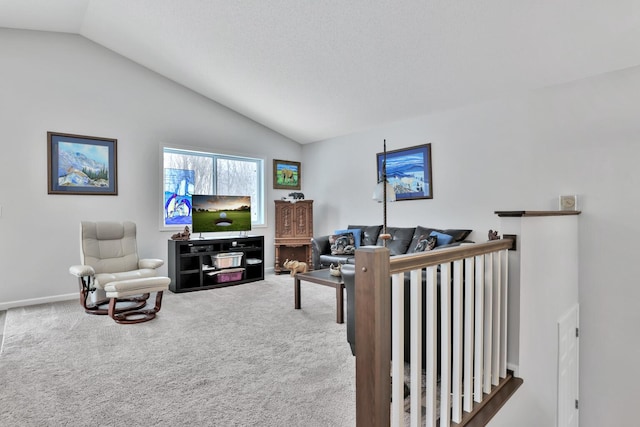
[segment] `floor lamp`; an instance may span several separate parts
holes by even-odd
[[[382,232],[379,236],[383,241],[383,246],[387,246],[387,240],[391,239],[391,235],[387,233],[387,202],[391,202],[396,201],[396,196],[394,188],[387,180],[386,161],[387,161],[386,140],[385,138],[384,143],[383,161],[380,175],[378,178],[378,182],[373,194],[373,199],[383,204],[383,227]]]

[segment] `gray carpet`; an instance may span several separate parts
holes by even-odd
[[[355,426],[355,360],[346,341],[345,325],[335,324],[335,291],[331,288],[302,282],[302,310],[293,309],[293,278],[269,275],[265,281],[212,290],[180,294],[165,293],[162,309],[154,321],[135,325],[117,325],[109,317],[86,315],[76,300],[7,310],[5,318],[4,342],[0,355],[0,426]]]

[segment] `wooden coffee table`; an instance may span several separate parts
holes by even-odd
[[[329,273],[329,269],[323,269],[319,270],[316,270],[305,273],[299,273],[294,276],[294,303],[295,309],[301,309],[300,281],[306,281],[332,287],[336,289],[336,302],[337,306],[336,321],[338,323],[344,323],[344,314],[343,295],[344,283],[341,276],[334,276]]]

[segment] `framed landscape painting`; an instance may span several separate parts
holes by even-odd
[[[276,189],[301,190],[301,162],[278,160],[273,159],[273,188]]]
[[[393,186],[396,194],[396,200],[429,199],[433,199],[433,191],[431,157],[431,143],[402,149],[386,151],[386,173],[388,182]],[[378,177],[382,177],[382,172],[384,160],[384,153],[377,153],[377,165]]]
[[[113,139],[51,132],[47,132],[48,181],[48,194],[117,195],[117,140]]]

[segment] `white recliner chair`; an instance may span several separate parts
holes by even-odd
[[[171,279],[157,275],[157,268],[163,265],[164,261],[160,259],[139,259],[137,251],[136,232],[136,224],[130,221],[120,222],[96,222],[82,221],[80,227],[81,245],[81,265],[70,266],[69,272],[78,278],[80,290],[80,302],[88,314],[108,315],[118,323],[138,323],[152,320],[161,307],[163,291],[168,289]],[[156,292],[155,307],[144,310],[151,292]]]

